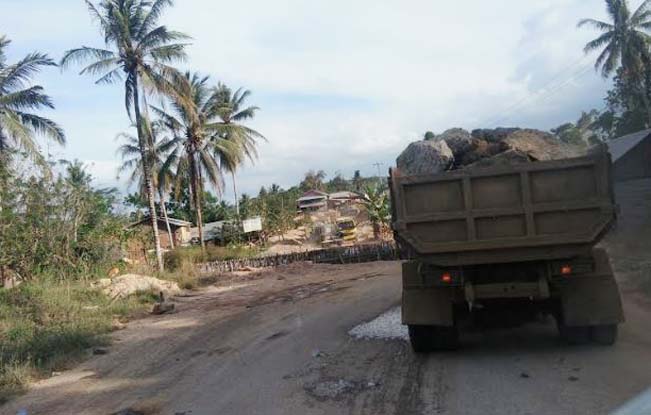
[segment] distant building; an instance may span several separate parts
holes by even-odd
[[[299,211],[306,212],[318,211],[327,210],[328,204],[328,194],[317,190],[311,190],[304,193],[297,201],[297,207]]]
[[[339,191],[341,192],[336,192],[328,195],[328,208],[335,208],[345,204],[350,204],[355,203],[361,200],[362,198],[360,195],[354,192],[346,191]]]
[[[226,241],[229,231],[234,233],[238,224],[234,221],[220,221],[203,224],[203,238],[204,242],[213,242],[217,244],[222,244],[229,241]],[[250,235],[258,233],[262,231],[262,217],[258,216],[242,220],[240,232],[245,235]],[[191,230],[191,238],[195,243],[199,243],[199,234],[198,227],[193,227]]]
[[[187,221],[171,218],[169,218],[170,229],[172,233],[172,237],[174,238],[174,245],[179,246],[188,245],[191,239],[191,235],[190,231],[193,224]],[[171,245],[166,223],[165,219],[161,217],[157,217],[157,222],[159,233],[159,238],[162,249],[171,249]],[[149,217],[144,217],[143,219],[130,225],[131,228],[140,227],[148,227],[152,225]]]
[[[607,144],[613,163],[613,178],[617,182],[646,178],[651,178],[651,128],[611,140]]]
[[[305,212],[322,211],[335,208],[345,204],[351,204],[361,200],[361,196],[355,192],[345,191],[335,192],[330,194],[316,190],[311,190],[304,193],[297,201],[297,206],[299,211]]]

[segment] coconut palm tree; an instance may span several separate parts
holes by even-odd
[[[184,76],[175,79],[174,86],[175,94],[170,96],[171,112],[155,106],[150,107],[171,135],[170,144],[171,151],[165,162],[165,169],[175,169],[175,180],[179,184],[188,179],[195,212],[201,246],[205,249],[205,243],[203,237],[203,220],[202,207],[205,181],[212,185],[220,194],[223,182],[219,161],[220,156],[226,159],[234,158],[238,148],[232,143],[218,136],[222,130],[215,104],[215,94],[208,84],[209,77],[202,77],[196,73],[186,72]]]
[[[247,159],[253,162],[257,157],[257,144],[260,139],[266,141],[265,136],[242,123],[253,118],[260,107],[254,106],[246,106],[245,102],[250,95],[252,91],[240,88],[233,92],[226,84],[219,83],[214,92],[215,100],[215,109],[221,121],[218,138],[224,139],[236,145],[237,151],[219,153],[221,167],[231,174],[237,215],[240,219],[239,203],[235,173],[238,167]]]
[[[646,0],[631,14],[626,0],[605,0],[607,13],[611,22],[606,22],[594,19],[582,19],[578,24],[579,28],[588,24],[602,33],[600,36],[586,44],[584,50],[587,54],[596,50],[601,50],[594,67],[601,72],[604,77],[610,76],[620,65],[631,71],[637,71],[642,63],[643,58],[648,57],[649,36],[646,31],[651,29],[651,12],[649,8],[650,0]]]
[[[651,108],[649,97],[651,62],[651,56],[649,49],[651,38],[647,32],[651,29],[651,11],[649,7],[651,0],[645,0],[632,14],[626,0],[605,0],[609,22],[589,18],[579,21],[578,26],[590,26],[603,33],[598,37],[587,43],[584,48],[585,53],[601,51],[595,63],[595,69],[600,72],[604,78],[609,77],[620,68],[624,77],[633,84],[646,85],[641,93],[651,124]]]
[[[147,118],[147,132],[151,141],[149,145],[150,160],[149,162],[152,172],[152,179],[158,194],[158,198],[168,234],[171,249],[175,248],[174,238],[169,221],[166,205],[166,199],[165,195],[170,191],[173,180],[173,175],[171,171],[165,168],[164,162],[170,147],[169,140],[160,139],[162,125],[155,123],[149,123]],[[120,133],[116,138],[126,141],[117,150],[123,161],[118,170],[118,176],[124,172],[129,172],[128,185],[137,185],[140,195],[146,194],[145,182],[142,168],[143,164],[140,159],[141,155],[139,147],[139,141],[137,137],[127,133]]]
[[[11,41],[4,36],[0,36],[0,163],[4,163],[10,151],[22,151],[36,163],[45,168],[47,164],[37,147],[35,140],[38,133],[62,145],[65,144],[65,135],[61,127],[51,120],[35,114],[31,111],[46,108],[54,109],[52,99],[45,94],[42,86],[30,84],[33,78],[42,67],[56,66],[56,63],[45,54],[35,52],[28,55],[14,64],[8,64],[5,51]]]
[[[130,117],[133,113],[137,129],[138,145],[140,151],[144,182],[146,190],[159,271],[163,269],[163,262],[158,233],[155,203],[155,195],[151,169],[148,163],[146,134],[141,109],[141,97],[146,92],[173,92],[169,86],[169,80],[177,76],[177,71],[168,64],[185,60],[185,43],[177,43],[189,39],[185,34],[169,30],[158,22],[165,8],[173,5],[173,0],[103,0],[97,5],[88,0],[84,0],[90,13],[98,23],[105,42],[105,49],[83,46],[66,52],[61,62],[63,68],[75,63],[92,62],[82,70],[80,74],[99,75],[98,84],[110,84],[124,80],[126,110]]]

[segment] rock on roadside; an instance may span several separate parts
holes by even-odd
[[[158,293],[162,292],[167,296],[179,295],[181,291],[177,283],[169,281],[162,280],[152,277],[135,274],[127,274],[111,279],[102,279],[96,282],[94,286],[102,290],[103,293],[113,299],[124,298],[139,292],[149,292]]]
[[[450,167],[454,159],[453,152],[445,141],[439,140],[428,140],[426,141],[419,141],[411,143],[401,154],[397,160],[397,166],[404,175],[419,175],[436,174],[446,170]]]

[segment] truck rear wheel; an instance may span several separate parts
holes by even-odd
[[[615,323],[610,325],[600,325],[591,327],[591,337],[594,342],[601,345],[605,345],[609,346],[615,344],[618,336],[618,327]]]
[[[444,326],[410,325],[408,327],[411,346],[415,353],[426,353],[434,351],[445,351],[454,350],[459,347],[459,336],[457,326],[448,327]]]
[[[577,345],[586,344],[590,342],[591,334],[591,330],[589,326],[567,326],[563,324],[559,324],[558,328],[561,338],[567,343],[573,345]]]

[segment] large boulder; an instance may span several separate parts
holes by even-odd
[[[454,159],[453,152],[445,141],[439,140],[427,140],[425,141],[419,141],[411,143],[400,155],[397,160],[397,166],[404,175],[419,175],[436,174],[446,170],[451,166]]]
[[[538,130],[530,129],[523,129],[509,134],[502,142],[506,144],[510,149],[516,150],[526,154],[533,160],[541,161],[556,160],[575,157],[579,157],[586,154],[586,149],[581,147],[564,143],[559,140],[549,133]]]
[[[467,131],[461,128],[453,128],[445,131],[436,137],[437,140],[445,141],[452,151],[455,159],[459,158],[471,149],[473,141],[471,134]]]
[[[482,140],[490,142],[497,142],[503,140],[513,133],[520,130],[520,128],[509,128],[500,127],[493,129],[476,129],[472,131],[472,137]]]
[[[532,160],[527,154],[521,151],[511,149],[487,158],[483,158],[473,163],[464,166],[463,169],[473,169],[491,167],[506,167],[531,162]]]
[[[458,167],[469,165],[477,162],[483,159],[489,158],[508,150],[509,150],[509,146],[502,142],[490,142],[483,140],[473,138],[469,149],[464,153],[459,155],[455,160],[455,165]]]

